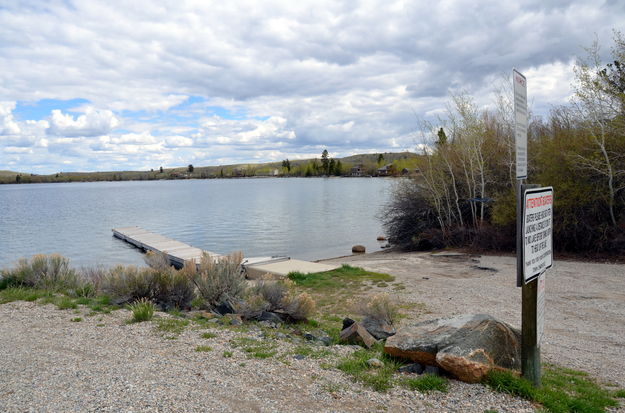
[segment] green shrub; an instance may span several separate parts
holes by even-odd
[[[388,294],[384,293],[382,294],[377,294],[365,301],[360,301],[356,309],[363,317],[370,318],[393,325],[397,321],[398,313],[398,306],[392,302]]]
[[[289,295],[289,287],[286,282],[281,280],[277,281],[270,281],[264,280],[259,282],[254,286],[250,288],[251,292],[254,294],[258,294],[263,300],[269,304],[268,311],[272,311],[283,308],[285,298]]]
[[[288,296],[283,302],[283,309],[294,321],[303,321],[312,316],[316,310],[316,306],[315,302],[309,294],[305,293],[302,293],[297,296]]]
[[[193,281],[203,302],[202,306],[206,308],[213,308],[224,302],[233,301],[242,297],[245,291],[246,281],[241,269],[242,255],[239,251],[224,257],[214,258],[205,252],[201,259],[199,267],[197,270],[186,267],[183,272]]]
[[[107,294],[118,304],[128,303],[143,299],[148,299],[164,310],[176,308],[188,308],[194,297],[194,287],[188,277],[172,268],[158,270],[151,268],[139,268],[132,266],[117,266],[110,270],[104,277],[101,284],[102,291]]]
[[[264,311],[270,310],[270,303],[265,300],[260,294],[256,294],[252,293],[247,295],[244,299],[239,300],[234,303],[234,308],[237,314],[241,314],[242,318],[246,320],[251,320],[258,319]]]
[[[29,260],[24,258],[20,259],[16,267],[11,269],[2,271],[2,276],[4,288],[11,286],[20,286],[57,291],[67,290],[75,288],[79,282],[79,278],[75,271],[69,267],[69,260],[57,254],[47,255],[38,254],[34,256]]]
[[[151,320],[154,316],[155,308],[154,304],[146,298],[142,298],[133,303],[129,307],[133,315],[131,321],[134,322],[142,322]]]

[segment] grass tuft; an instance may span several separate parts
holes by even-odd
[[[445,378],[429,374],[424,375],[419,377],[413,378],[408,378],[404,379],[400,382],[403,387],[413,390],[426,393],[431,391],[448,392],[448,382]]]
[[[608,407],[615,407],[619,405],[613,392],[603,388],[590,378],[587,373],[546,364],[543,368],[542,387],[536,388],[528,381],[509,372],[491,371],[485,379],[485,384],[497,391],[504,392],[532,401],[542,404],[547,411],[557,413],[574,412],[585,413],[602,412]]]
[[[233,356],[233,352],[231,351],[224,351],[223,354],[222,354],[224,358],[231,358]]]
[[[196,352],[208,352],[212,351],[212,348],[209,346],[202,345],[198,345],[195,349]]]
[[[202,338],[209,339],[217,337],[217,334],[210,332],[206,332],[201,335]]]
[[[148,321],[152,319],[154,315],[155,309],[155,305],[149,300],[143,298],[136,301],[128,307],[132,313],[131,322],[135,323]]]
[[[80,317],[74,317],[76,318],[72,318],[71,321],[74,322],[81,322],[83,319]]]

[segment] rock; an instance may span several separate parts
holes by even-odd
[[[361,245],[354,245],[352,248],[352,253],[365,253],[366,249],[365,246]]]
[[[384,363],[378,359],[376,358],[370,358],[372,359],[368,359],[366,362],[369,367],[376,368],[380,368],[384,367]]]
[[[362,326],[374,337],[379,340],[380,339],[386,339],[391,336],[396,334],[395,328],[389,324],[387,322],[370,317],[365,317],[362,322]]]
[[[386,237],[381,235],[382,236],[378,236],[377,239],[377,241],[385,241],[386,239]]]
[[[223,315],[235,313],[235,309],[233,307],[231,303],[226,301],[227,302],[224,302],[219,305],[214,309],[218,314]]]
[[[353,324],[356,321],[350,318],[344,318],[342,322],[342,328],[343,330],[347,328]]]
[[[232,325],[236,326],[244,324],[243,323],[242,318],[240,314],[234,314],[231,313],[224,315],[221,320],[222,324],[227,325]]]
[[[399,367],[399,372],[401,373],[418,374],[422,374],[424,370],[424,367],[419,363],[412,363],[407,365]]]
[[[283,321],[281,317],[273,312],[263,311],[257,320],[261,321],[265,321],[277,324],[282,324]]]
[[[324,333],[326,332],[320,331],[316,331],[313,333],[306,333],[305,332],[304,337],[306,340],[325,345],[325,346],[329,346],[331,343],[331,338]]]
[[[432,375],[441,376],[442,374],[442,373],[439,367],[431,366],[425,366],[425,368],[423,372],[423,374],[428,374]]]
[[[294,359],[298,360],[302,360],[306,358],[306,356],[299,354],[298,354],[294,356]]]
[[[488,315],[480,314],[467,314],[444,319],[438,319],[419,323],[401,328],[396,335],[389,337],[383,351],[392,356],[406,358],[422,364],[441,368],[462,381],[471,382],[478,382],[492,369],[520,370],[520,348],[521,336],[520,331]]]
[[[368,348],[372,347],[376,342],[376,340],[360,323],[356,322],[347,328],[341,331],[340,336],[340,342],[345,343],[362,345]]]

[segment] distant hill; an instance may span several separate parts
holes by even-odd
[[[281,161],[255,164],[239,164],[212,166],[202,166],[167,168],[155,168],[148,171],[113,171],[91,172],[63,172],[47,175],[42,175],[9,171],[0,171],[0,184],[25,183],[72,182],[141,180],[228,178],[260,176],[318,176],[327,174],[341,176],[351,176],[351,168],[357,166],[361,167],[363,176],[376,176],[379,168],[388,165],[392,165],[391,172],[385,175],[399,175],[401,171],[407,171],[414,172],[420,155],[410,152],[388,153],[361,154],[329,160],[332,171],[322,169],[321,155],[317,158],[294,160],[288,160],[288,167],[284,166],[286,159]]]

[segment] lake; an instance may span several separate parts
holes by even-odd
[[[265,178],[261,179],[234,179],[68,183],[17,185],[0,185],[0,268],[11,266],[21,257],[29,257],[38,253],[58,253],[69,258],[73,266],[128,264],[143,264],[142,254],[135,248],[113,237],[111,229],[117,227],[138,226],[206,250],[224,254],[240,249],[247,256],[285,255],[301,259],[312,260],[351,254],[351,247],[356,244],[366,245],[368,251],[379,251],[381,244],[375,238],[383,233],[379,218],[384,204],[388,201],[394,180],[379,178]]]

